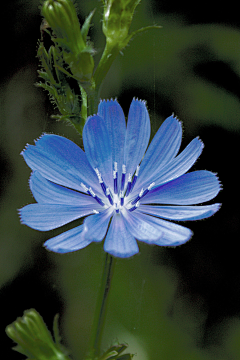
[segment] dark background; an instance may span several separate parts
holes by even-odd
[[[183,147],[196,136],[200,136],[205,145],[203,153],[192,169],[207,169],[217,173],[224,187],[215,201],[222,203],[222,208],[214,217],[202,221],[185,223],[195,232],[192,241],[176,249],[155,247],[140,244],[140,254],[128,260],[118,260],[110,299],[104,346],[110,345],[112,340],[127,341],[138,360],[155,359],[230,360],[240,359],[240,300],[239,237],[239,187],[240,71],[240,31],[239,14],[235,3],[231,1],[223,5],[209,2],[196,3],[152,0],[145,0],[137,7],[132,29],[154,24],[163,25],[162,30],[153,30],[134,39],[112,66],[102,90],[102,98],[117,97],[126,114],[133,96],[147,100],[152,123],[152,136],[163,120],[173,112],[182,120],[184,128]],[[41,21],[38,1],[11,0],[2,4],[1,42],[0,103],[0,292],[1,315],[0,344],[5,359],[23,359],[21,355],[12,351],[13,342],[5,336],[4,329],[27,309],[36,307],[51,330],[54,315],[60,312],[60,325],[64,343],[71,349],[74,359],[82,359],[87,344],[104,257],[102,244],[94,244],[78,252],[61,256],[47,252],[42,246],[42,242],[53,236],[53,232],[41,233],[19,224],[17,209],[33,201],[27,183],[30,171],[19,154],[27,142],[31,143],[44,132],[51,132],[66,136],[76,142],[81,140],[71,127],[50,119],[53,110],[46,94],[36,87],[38,62],[35,54]],[[95,58],[97,63],[104,45],[104,39],[101,32],[101,1],[78,1],[79,18],[81,23],[92,9],[97,7],[90,35],[97,51]]]

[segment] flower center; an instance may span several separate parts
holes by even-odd
[[[136,184],[139,172],[140,166],[139,164],[137,167],[133,178],[131,173],[129,173],[127,181],[126,180],[126,165],[122,164],[121,180],[122,181],[118,182],[118,166],[117,162],[114,162],[113,179],[113,193],[111,190],[105,183],[98,168],[94,169],[98,178],[103,193],[103,197],[100,197],[95,194],[91,187],[88,188],[85,184],[81,183],[81,185],[86,192],[96,200],[99,204],[105,208],[112,206],[117,214],[124,207],[131,212],[137,209],[140,203],[140,199],[142,199],[151,189],[155,184],[154,182],[149,185],[146,189],[142,189],[137,196],[130,201],[127,197],[129,196]]]

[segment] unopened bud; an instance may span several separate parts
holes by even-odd
[[[126,40],[128,43],[129,30],[133,17],[135,8],[140,2],[140,0],[105,0],[104,8],[103,21],[103,33],[105,34],[107,43],[108,43],[114,46],[115,44],[120,43],[123,48],[127,43],[125,44]]]

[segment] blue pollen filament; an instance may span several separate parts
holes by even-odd
[[[114,162],[113,178],[114,180],[114,194],[117,194],[118,192],[118,184],[117,186],[118,181],[118,177],[117,166],[117,162]]]
[[[125,184],[126,170],[126,165],[122,165],[122,171],[121,186],[121,191],[124,191]]]
[[[133,207],[129,209],[129,212],[131,212],[137,209],[138,206],[139,208],[139,200]]]
[[[131,177],[132,179],[132,174],[130,173],[128,178],[128,182],[126,191],[125,196],[127,197],[131,191],[132,184]]]
[[[136,204],[139,200],[147,194],[155,184],[155,182],[154,182],[150,184],[147,189],[144,190],[142,189],[139,194],[131,203],[132,205]]]
[[[124,204],[124,194],[122,190],[120,193],[120,205],[123,206]]]
[[[104,182],[98,169],[96,168],[95,167],[95,171],[97,175],[99,182],[102,188],[103,192],[105,195],[106,197],[106,186]]]
[[[107,188],[106,191],[106,195],[111,205],[113,205],[113,199],[109,188]]]
[[[82,183],[81,184],[81,185],[85,191],[97,201],[101,206],[105,206],[104,202],[97,196],[91,188],[91,186],[88,190],[87,186]]]
[[[141,165],[138,165],[135,172],[134,178],[133,178],[130,190],[131,193],[136,183],[138,177],[140,166]]]

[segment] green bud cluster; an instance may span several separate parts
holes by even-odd
[[[57,317],[55,317],[54,325],[54,329],[55,341],[53,339],[44,322],[42,318],[39,314],[34,308],[29,310],[25,311],[23,317],[18,319],[14,322],[6,327],[6,331],[7,335],[15,342],[19,345],[13,348],[20,353],[28,357],[29,360],[70,360],[66,353],[66,351],[60,343],[60,339],[57,324]]]
[[[154,28],[160,28],[157,26],[152,26],[139,29],[131,33],[129,31],[136,6],[140,3],[140,0],[102,0],[104,5],[102,26],[103,32],[106,38],[106,45],[100,60],[95,69],[93,60],[94,50],[91,44],[88,40],[88,35],[94,11],[91,12],[81,27],[77,15],[73,0],[43,0],[41,12],[44,18],[43,25],[41,26],[42,34],[38,49],[38,54],[41,64],[41,69],[39,73],[41,80],[37,85],[48,91],[51,100],[61,114],[52,116],[52,117],[69,121],[74,125],[78,132],[82,133],[83,126],[88,116],[98,112],[97,111],[100,98],[100,90],[103,82],[114,60],[123,49],[134,36],[143,31]],[[51,46],[47,47],[45,41],[45,37],[49,37],[51,41]]]

